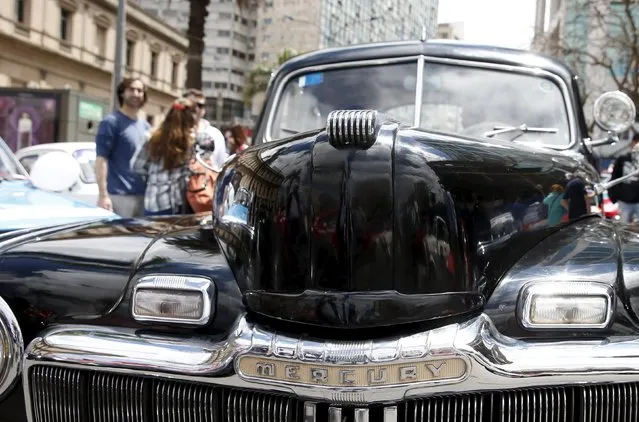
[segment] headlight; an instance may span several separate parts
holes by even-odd
[[[537,329],[602,329],[608,326],[612,318],[614,298],[612,287],[606,284],[597,282],[535,282],[525,286],[519,298],[518,309],[518,316],[524,328]]]
[[[214,312],[212,311],[215,292],[213,283],[210,279],[194,276],[162,275],[144,277],[139,280],[134,289],[132,303],[132,313],[135,320],[142,322],[157,322],[196,325],[206,325],[210,320]]]
[[[0,400],[4,398],[5,394],[11,391],[15,383],[22,371],[22,362],[24,351],[24,343],[20,327],[14,314],[10,308],[4,300],[0,297]]]

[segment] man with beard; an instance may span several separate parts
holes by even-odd
[[[137,150],[144,142],[150,126],[146,120],[138,118],[138,113],[147,101],[147,87],[137,78],[124,78],[117,88],[117,95],[120,108],[116,111],[106,116],[100,123],[96,137],[96,160],[95,169],[99,192],[98,206],[110,210],[123,217],[134,217],[143,216],[145,183],[141,176],[132,171],[130,162]]]

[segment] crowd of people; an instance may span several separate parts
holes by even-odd
[[[148,98],[147,88],[141,80],[134,78],[125,78],[117,87],[119,109],[105,117],[100,123],[96,137],[96,174],[99,191],[98,206],[110,210],[123,217],[130,217],[187,214],[199,211],[199,204],[206,200],[205,193],[210,192],[217,176],[229,156],[243,151],[250,145],[244,130],[240,125],[219,130],[205,119],[206,107],[205,97],[201,91],[192,89],[173,102],[162,123],[155,130],[140,114]],[[203,185],[192,188],[193,180]]]

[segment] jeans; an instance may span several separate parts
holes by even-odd
[[[620,214],[620,218],[621,222],[627,223],[631,223],[635,218],[639,221],[639,203],[629,203],[618,201],[617,203],[619,208]]]

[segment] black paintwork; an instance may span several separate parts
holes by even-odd
[[[218,185],[216,230],[241,289],[245,292],[248,309],[266,316],[327,327],[360,328],[430,320],[475,311],[483,305],[483,295],[504,271],[540,240],[558,228],[537,224],[539,204],[555,184],[565,185],[567,174],[582,168],[592,180],[597,178],[596,172],[573,157],[500,140],[459,138],[404,128],[396,132],[388,128],[368,150],[335,149],[322,131],[248,150],[228,163]],[[242,208],[246,220],[227,217]]]
[[[129,283],[146,274],[156,273],[197,274],[215,279],[218,314],[213,324],[206,328],[206,332],[212,334],[224,334],[231,323],[243,310],[240,294],[209,227],[201,227],[195,217],[171,217],[151,220],[118,220],[108,223],[98,222],[41,236],[36,240],[26,240],[2,252],[2,261],[0,265],[0,294],[12,308],[21,325],[25,342],[29,343],[46,325],[67,323],[100,324],[117,326],[148,327],[135,323],[130,316],[130,294]]]

